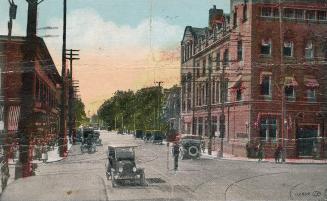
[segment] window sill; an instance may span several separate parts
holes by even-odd
[[[272,101],[272,96],[270,95],[260,95],[262,96],[264,100],[268,101]]]
[[[270,54],[262,54],[262,52],[259,56],[261,57],[259,58],[272,58],[272,55]]]

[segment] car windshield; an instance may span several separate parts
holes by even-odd
[[[116,151],[116,159],[119,160],[133,160],[134,158],[134,152],[133,148],[127,147],[129,148],[117,148]]]

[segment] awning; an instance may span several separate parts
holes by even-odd
[[[242,75],[239,75],[234,81],[230,81],[229,84],[228,88],[230,89],[234,88],[238,88],[242,80]]]
[[[298,86],[298,84],[294,77],[285,77],[285,80],[284,85],[287,86],[292,86],[295,87],[293,86]]]
[[[305,78],[304,81],[305,86],[310,87],[319,87],[319,84],[317,80],[313,78]]]

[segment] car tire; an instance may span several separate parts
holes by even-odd
[[[199,153],[199,148],[196,146],[193,145],[189,147],[188,150],[188,154],[192,157],[198,157]]]

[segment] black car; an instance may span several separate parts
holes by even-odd
[[[151,132],[152,134],[151,138],[151,142],[155,144],[163,144],[163,139],[164,141],[165,136],[162,131],[158,130],[155,130]]]
[[[180,153],[179,155],[180,159],[196,159],[200,157],[201,155],[201,149],[202,143],[203,141],[201,136],[191,135],[186,135],[181,137],[179,144],[180,144]]]
[[[86,152],[93,153],[97,151],[96,146],[95,133],[93,128],[84,128],[83,131],[83,138],[82,143],[80,148],[82,153]]]
[[[144,133],[144,131],[142,130],[135,130],[135,135],[134,133],[135,137],[135,138],[139,138],[143,139]]]
[[[112,181],[112,186],[115,187],[119,182],[128,181],[133,183],[137,183],[140,185],[146,185],[145,179],[144,168],[136,168],[135,157],[135,148],[138,145],[108,145],[108,151],[107,155],[108,157],[108,161],[106,165],[106,176],[108,180],[111,179]]]
[[[148,130],[147,130],[144,135],[143,138],[144,141],[146,142],[150,142],[152,136],[152,132]]]

